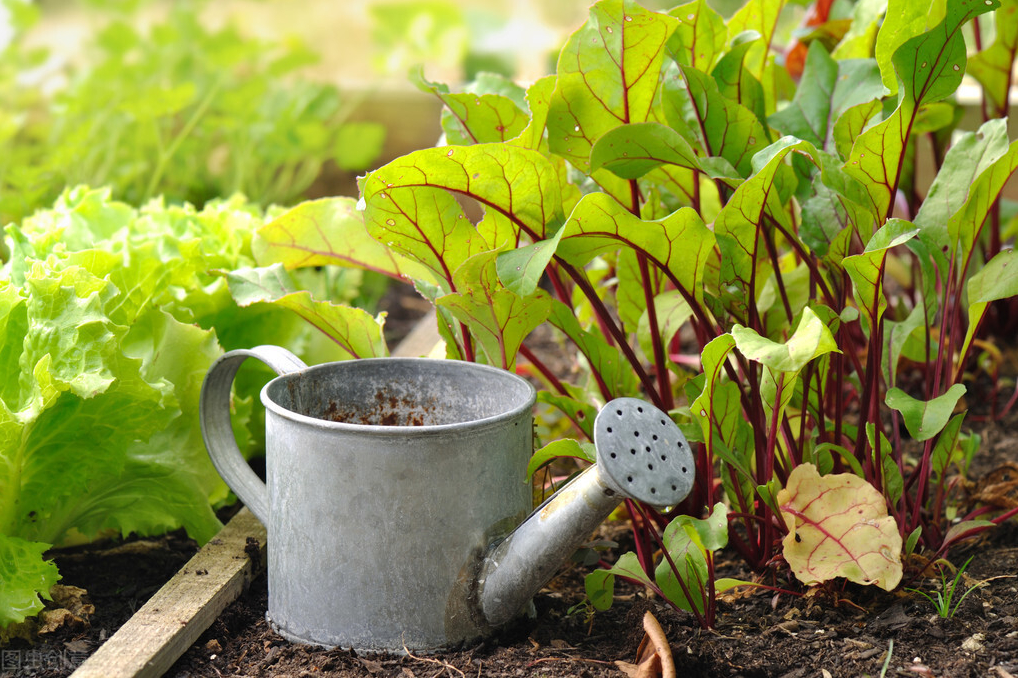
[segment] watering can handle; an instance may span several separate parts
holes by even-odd
[[[230,421],[230,394],[235,375],[243,362],[249,357],[257,358],[280,375],[304,369],[306,365],[288,350],[277,346],[263,345],[248,349],[240,349],[227,352],[212,365],[202,384],[199,411],[203,438],[210,457],[216,469],[229,486],[260,521],[267,526],[269,521],[268,493],[266,486],[248,465],[237,446]]]

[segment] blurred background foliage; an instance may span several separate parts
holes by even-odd
[[[387,110],[364,104],[380,92],[409,91],[408,71],[423,65],[429,79],[453,84],[471,81],[479,72],[495,72],[526,83],[553,71],[555,57],[568,32],[585,18],[589,2],[522,0],[301,0],[42,0],[0,0],[0,224],[15,221],[52,202],[66,185],[111,186],[114,198],[138,205],[154,197],[201,206],[206,200],[241,193],[259,205],[293,204],[304,198],[354,191],[352,177],[406,151],[406,144],[429,145],[435,138],[419,138],[420,119],[438,120],[432,109]],[[406,134],[410,126],[418,137],[403,141],[403,148],[387,149],[387,138]],[[672,3],[656,0],[651,8],[664,8]]]

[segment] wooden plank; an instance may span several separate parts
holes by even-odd
[[[422,318],[391,353],[392,357],[444,357],[444,352],[437,356],[432,355],[441,345],[442,340],[437,329],[436,312],[432,310]]]
[[[72,674],[72,678],[157,678],[163,675],[210,625],[228,604],[237,598],[264,566],[266,535],[265,527],[244,507],[233,519],[111,637]],[[257,540],[257,545],[248,546],[248,539]],[[257,553],[257,559],[252,562],[251,553]]]
[[[224,609],[246,589],[252,579],[265,567],[266,530],[247,508],[243,509],[129,620],[72,674],[71,678],[157,678],[163,675],[212,623]],[[423,318],[392,352],[393,357],[414,357],[431,355],[441,343],[433,311]],[[257,550],[248,546],[248,539],[257,540]],[[258,558],[252,560],[255,551]]]

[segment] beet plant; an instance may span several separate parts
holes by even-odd
[[[303,204],[262,230],[256,250],[261,269],[233,272],[231,285],[248,301],[294,300],[284,269],[331,264],[368,268],[410,281],[435,307],[448,356],[529,372],[545,384],[539,402],[559,412],[575,431],[537,451],[534,468],[561,455],[589,459],[591,429],[598,405],[618,396],[642,396],[672,414],[698,448],[698,483],[689,500],[665,514],[630,504],[636,544],[633,579],[652,583],[708,626],[713,623],[713,549],[727,542],[757,571],[795,559],[782,544],[801,543],[800,519],[822,524],[794,504],[819,480],[788,480],[800,468],[837,485],[851,475],[871,489],[891,525],[882,538],[856,546],[898,566],[898,574],[852,576],[858,581],[896,586],[904,554],[921,548],[940,557],[957,541],[1008,517],[962,506],[952,477],[964,472],[979,440],[965,431],[960,404],[988,308],[1018,295],[1018,271],[999,197],[1018,160],[1006,132],[1007,86],[999,74],[1015,55],[1014,0],[860,3],[825,18],[787,56],[775,27],[786,8],[782,0],[750,0],[726,20],[701,0],[659,14],[625,0],[601,0],[559,53],[556,73],[523,88],[498,77],[484,77],[460,93],[417,75],[417,85],[443,101],[443,144],[402,157],[362,177],[360,200],[340,198]],[[986,93],[987,120],[976,130],[961,131],[955,95],[967,71],[966,30],[986,38],[995,12],[997,29],[992,43],[972,58]],[[354,355],[379,351],[355,310],[309,299],[302,311]],[[541,324],[550,325],[582,366],[580,379],[554,372],[524,341]],[[806,584],[849,575],[849,571],[808,575]],[[928,166],[936,176],[927,187],[916,177]],[[696,524],[720,500],[728,509]],[[727,516],[727,536],[717,533],[716,516]]]

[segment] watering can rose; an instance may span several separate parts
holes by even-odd
[[[860,584],[876,585],[888,592],[897,586],[902,576],[901,552],[902,540],[893,517],[888,516],[884,497],[864,479],[849,473],[820,476],[813,464],[801,464],[789,476],[787,484],[776,496],[788,533],[783,542],[783,555],[798,579],[806,585],[818,584],[840,576]]]

